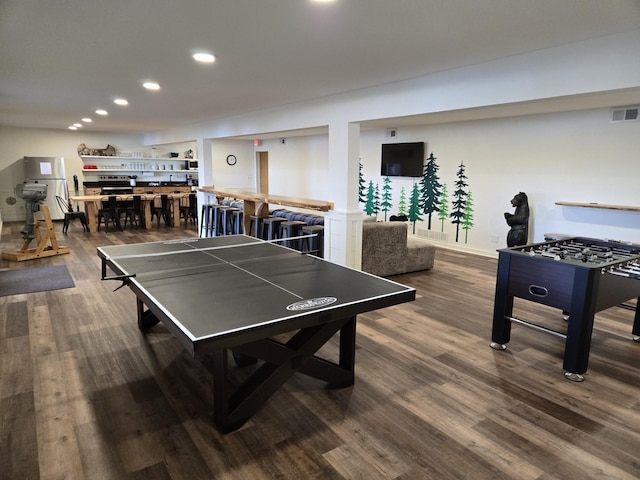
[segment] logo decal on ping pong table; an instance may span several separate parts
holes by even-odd
[[[286,309],[292,311],[306,310],[321,307],[332,304],[338,300],[334,297],[320,297],[318,298],[309,299],[296,302],[287,306]]]

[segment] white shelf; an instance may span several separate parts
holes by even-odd
[[[181,168],[173,169],[167,168],[167,163],[181,167],[184,167],[184,162],[197,161],[197,159],[175,158],[122,157],[120,156],[80,156],[83,162],[83,169],[82,170],[84,175],[101,175],[107,173],[119,172],[125,174],[168,174],[185,173],[194,174],[198,174],[198,169],[185,169]],[[130,168],[133,163],[143,164],[143,168]],[[100,168],[88,169],[84,168],[85,165],[95,165]],[[165,166],[165,168],[153,168],[149,165]]]
[[[175,162],[194,161],[198,161],[197,157],[192,159],[186,158],[172,158],[164,157],[160,158],[140,157],[136,157],[106,156],[79,156],[84,162],[96,160],[112,160],[135,161],[154,161]]]
[[[198,173],[198,169],[192,169],[186,170],[184,169],[180,170],[176,170],[148,169],[137,169],[119,168],[109,169],[103,168],[98,169],[82,169],[83,173],[89,173],[112,172],[130,172],[153,173],[163,172],[165,173],[170,172],[168,173],[175,172],[179,173],[181,172]]]

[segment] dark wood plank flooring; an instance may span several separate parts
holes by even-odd
[[[136,325],[135,296],[126,288],[113,292],[118,283],[101,281],[96,246],[170,239],[197,235],[195,227],[88,234],[72,223],[68,235],[61,235],[61,224],[55,223],[59,243],[70,246],[72,254],[27,262],[0,261],[0,269],[67,264],[76,288],[0,298],[0,478],[5,479],[393,479],[578,479],[595,478],[628,479],[640,477],[640,345],[630,340],[633,312],[615,307],[597,315],[590,365],[584,384],[569,383],[562,376],[563,340],[515,325],[509,351],[499,353],[489,348],[496,265],[495,259],[438,249],[434,270],[393,277],[418,289],[417,301],[359,316],[355,386],[334,391],[303,375],[295,375],[240,431],[219,435],[212,422],[212,384],[207,366],[187,355],[162,325],[143,335]],[[563,327],[558,310],[516,301],[516,310],[522,317]],[[21,246],[20,223],[5,223],[0,247],[4,250]],[[323,348],[330,354],[337,345],[332,342]]]

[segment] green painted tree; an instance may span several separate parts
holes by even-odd
[[[365,212],[368,215],[373,215],[375,212],[375,191],[373,182],[369,181],[366,197]]]
[[[374,214],[377,216],[380,211],[380,205],[381,203],[380,198],[379,185],[375,183],[374,196]]]
[[[431,224],[432,214],[439,211],[439,198],[441,194],[441,185],[437,174],[439,167],[436,163],[436,157],[431,153],[428,158],[424,170],[423,176],[420,182],[420,203],[419,205],[421,213],[427,214],[428,223],[427,228],[431,230]]]
[[[456,237],[455,241],[459,242],[459,232],[466,206],[467,193],[465,189],[468,185],[466,182],[465,167],[462,161],[456,174],[457,178],[455,185],[455,190],[453,194],[452,209],[450,216],[452,219],[452,224],[456,225]]]
[[[399,200],[398,209],[398,216],[406,216],[407,214],[407,209],[406,211],[407,206],[406,201],[406,195],[404,187],[405,186],[401,187]]]
[[[413,233],[415,234],[416,222],[423,219],[419,216],[420,212],[420,208],[419,206],[420,200],[420,195],[418,183],[414,183],[411,196],[409,210],[408,218],[413,224]]]
[[[468,231],[474,226],[473,221],[473,200],[471,191],[469,191],[466,199],[464,213],[462,219],[462,227],[465,231],[465,239],[464,243],[468,243]]]
[[[449,203],[447,185],[443,183],[439,201],[438,214],[438,218],[441,222],[441,232],[444,232],[444,223],[449,214],[448,201]]]
[[[358,202],[362,204],[365,204],[367,200],[366,195],[366,182],[363,176],[362,172],[363,166],[360,160],[359,161],[359,193]]]
[[[388,220],[387,219],[387,213],[391,210],[392,204],[392,196],[391,181],[389,177],[385,177],[383,180],[382,194],[381,199],[380,209],[384,214],[384,221]]]

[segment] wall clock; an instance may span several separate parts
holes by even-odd
[[[226,159],[227,164],[231,166],[235,165],[237,163],[237,159],[236,156],[231,154],[232,155],[228,155]]]

